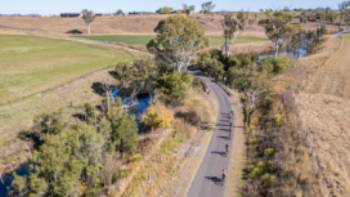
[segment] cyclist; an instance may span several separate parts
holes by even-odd
[[[224,168],[222,171],[222,181],[225,181],[226,176],[226,172]]]

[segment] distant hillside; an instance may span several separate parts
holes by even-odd
[[[0,19],[0,29],[12,29],[22,31],[38,31],[50,33],[57,33],[61,34],[76,29],[85,33],[86,31],[85,24],[81,18],[72,18],[50,17],[30,17],[8,16],[2,16]],[[92,25],[92,33],[95,34],[147,34],[153,34],[153,31],[159,21],[169,16],[170,15],[149,15],[145,16],[105,16],[96,18]],[[198,20],[204,27],[208,35],[222,35],[222,25],[223,15],[204,15],[198,14],[191,16]],[[263,29],[255,25],[249,27],[246,34],[252,34],[264,36]]]

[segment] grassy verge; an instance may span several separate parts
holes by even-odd
[[[225,190],[224,197],[240,197],[242,189],[243,183],[242,177],[243,173],[243,170],[245,166],[246,158],[246,147],[245,143],[246,141],[244,131],[243,115],[239,93],[233,90],[230,90],[231,94],[231,100],[232,106],[234,113],[234,120],[233,120],[235,128],[234,127],[233,139],[231,143],[230,161],[230,166],[228,170],[228,175]]]
[[[140,46],[144,46],[155,36],[149,35],[100,35],[98,36],[80,36],[80,38],[88,39],[98,41],[110,42],[117,43],[122,43],[130,45]],[[241,43],[258,42],[265,41],[265,39],[259,37],[251,36],[240,36],[233,42],[236,43]],[[214,46],[221,45],[225,42],[222,36],[208,36],[209,44],[210,46]]]

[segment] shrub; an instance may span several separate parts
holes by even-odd
[[[253,138],[249,140],[249,144],[252,145],[257,145],[257,139],[255,138]]]
[[[264,151],[264,156],[268,157],[272,157],[275,153],[275,150],[272,148],[266,148]]]
[[[173,8],[169,7],[161,7],[163,8],[159,8],[156,12],[159,14],[171,14],[173,12]]]
[[[274,117],[274,121],[276,125],[276,126],[280,127],[283,123],[283,119],[282,115],[278,114],[277,113]]]
[[[288,68],[289,64],[290,63],[288,58],[287,57],[279,56],[273,60],[273,63],[274,67],[273,72],[274,74],[278,74],[283,72]]]
[[[172,124],[173,120],[173,116],[171,112],[163,106],[159,105],[155,105],[157,106],[153,106],[149,107],[144,116],[144,120],[143,121],[146,127],[148,127],[152,129],[160,127],[161,128],[170,128]]]
[[[261,176],[260,180],[265,183],[268,183],[273,182],[278,178],[274,175],[272,175],[268,173],[265,173],[265,174]]]
[[[142,159],[142,155],[138,153],[134,154],[128,158],[129,163],[130,162],[134,162],[138,161]]]
[[[169,72],[171,73],[166,73],[161,76],[158,81],[159,91],[160,89],[161,99],[162,99],[168,104],[174,105],[178,105],[182,104],[184,100],[192,86],[192,79],[191,75],[185,73],[175,72]]]

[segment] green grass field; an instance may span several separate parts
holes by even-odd
[[[34,93],[42,91],[78,77],[86,73],[105,67],[109,65],[113,65],[121,61],[129,61],[135,57],[124,51],[101,47],[87,45],[69,41],[30,36],[18,35],[0,35],[0,71],[0,103],[4,103],[30,95]]]
[[[341,36],[345,39],[345,40],[350,41],[350,33],[347,33]]]
[[[98,36],[80,36],[80,38],[88,39],[92,40],[101,41],[130,44],[129,45],[145,46],[154,36],[148,35],[100,35]],[[240,36],[233,42],[238,43],[243,43],[254,42],[265,41],[265,39],[260,37],[250,36]],[[209,41],[209,45],[212,46],[222,45],[224,41],[223,37],[221,36],[208,36]]]

